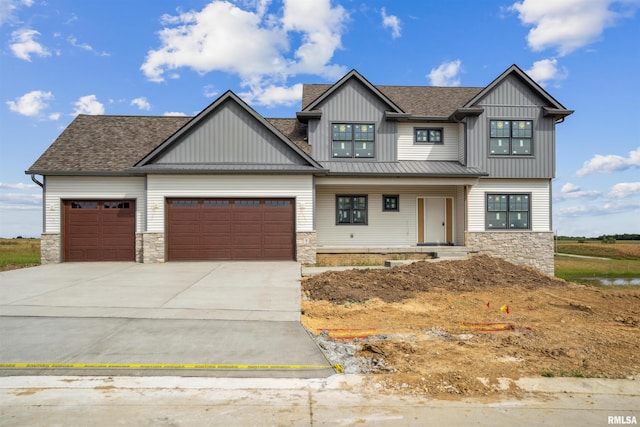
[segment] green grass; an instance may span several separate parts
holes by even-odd
[[[36,265],[40,264],[40,239],[0,239],[0,270],[5,270]]]
[[[582,244],[573,242],[558,242],[558,252],[563,253],[609,258],[611,259],[595,259],[566,257],[561,255],[555,256],[555,276],[569,281],[592,284],[594,283],[584,279],[597,277],[608,278],[631,278],[640,277],[640,242],[619,242],[615,244],[606,244],[590,242]]]

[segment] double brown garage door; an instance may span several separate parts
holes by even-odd
[[[293,199],[248,199],[232,198],[198,199],[175,198],[167,200],[166,218],[167,256],[169,261],[188,260],[295,260],[295,215]]]

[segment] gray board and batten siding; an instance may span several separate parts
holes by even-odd
[[[236,102],[227,100],[212,113],[205,117],[185,135],[181,137],[179,143],[174,144],[154,159],[153,163],[160,165],[165,164],[251,164],[274,165],[309,165],[304,159],[270,130]]]
[[[326,161],[369,161],[388,162],[397,160],[396,135],[396,122],[385,121],[385,112],[389,107],[375,94],[356,79],[352,78],[343,85],[330,97],[318,105],[317,109],[323,112],[320,120],[309,120],[309,134],[312,151],[312,157],[319,162]],[[371,159],[333,159],[331,143],[332,139],[332,127],[333,123],[348,123],[375,124],[375,157]]]
[[[481,169],[489,172],[491,178],[546,178],[550,179],[555,177],[555,120],[552,116],[544,117],[543,107],[553,106],[537,94],[523,81],[515,75],[511,75],[475,104],[484,108],[484,113],[479,116],[467,118],[467,166]],[[492,156],[489,152],[489,120],[533,120],[533,154],[529,156]]]

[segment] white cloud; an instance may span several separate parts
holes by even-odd
[[[460,81],[459,74],[461,71],[461,60],[458,60],[442,63],[439,67],[432,69],[427,76],[430,80],[431,84],[435,86],[459,86],[461,82]]]
[[[624,157],[617,155],[604,155],[597,154],[590,160],[584,162],[583,167],[576,172],[576,176],[583,176],[595,173],[608,173],[620,171],[636,167],[640,167],[640,145],[638,148],[630,152],[629,153],[629,157]]]
[[[0,182],[0,189],[15,189],[24,190],[37,189],[41,188],[39,186],[35,184],[21,183],[6,183]]]
[[[187,115],[185,113],[181,112],[167,112],[163,113],[163,116],[177,116],[186,117]]]
[[[559,217],[584,217],[588,216],[590,217],[616,214],[634,211],[640,209],[640,201],[629,200],[631,201],[613,202],[601,204],[587,205],[573,206],[555,210],[555,215]]]
[[[568,72],[565,67],[558,68],[558,64],[557,59],[545,59],[534,62],[533,66],[525,72],[542,86],[546,86],[548,82],[553,81],[565,80],[568,76]]]
[[[70,44],[74,47],[84,50],[88,52],[92,52],[100,56],[109,56],[111,55],[107,52],[96,52],[92,46],[87,43],[80,43],[75,36],[69,36],[67,39]]]
[[[268,106],[285,105],[290,106],[300,102],[302,95],[302,84],[296,84],[290,87],[278,86],[273,85],[250,92],[238,94],[249,104],[256,103],[260,105]]]
[[[221,71],[238,75],[243,86],[251,92],[253,98],[270,100],[259,96],[273,86],[282,86],[286,89],[286,78],[298,74],[311,74],[333,79],[339,77],[346,71],[346,67],[330,64],[334,52],[341,47],[341,37],[349,14],[340,6],[331,7],[331,0],[282,0],[281,16],[266,13],[271,1],[265,0],[244,1],[244,6],[255,10],[243,9],[229,1],[213,0],[201,10],[180,13],[176,16],[166,15],[162,18],[163,29],[158,32],[161,47],[149,51],[141,68],[147,79],[158,82],[177,77],[177,69],[188,68],[202,74],[214,71]],[[291,46],[299,39],[298,46]]]
[[[627,182],[625,183],[618,183],[613,186],[609,194],[609,197],[618,198],[624,198],[636,195],[636,194],[640,195],[640,182]]]
[[[0,0],[0,26],[6,23],[14,20],[14,12],[23,5],[29,7],[33,4],[33,0]]]
[[[104,114],[104,105],[98,101],[96,95],[87,95],[79,98],[74,104],[76,107],[74,114],[100,115]]]
[[[218,95],[220,93],[219,92],[213,85],[209,84],[209,85],[204,86],[203,91],[204,96],[208,98],[212,98]]]
[[[80,43],[78,42],[76,37],[74,36],[69,36],[68,38],[68,42],[74,47],[79,48],[83,50],[89,51],[93,51],[93,47],[86,43]]]
[[[555,48],[561,57],[597,40],[606,28],[614,25],[620,17],[631,16],[634,11],[636,2],[623,0],[523,0],[512,5],[510,9],[517,12],[520,20],[524,25],[533,27],[527,35],[527,40],[531,49],[535,51],[541,51],[548,48]]]
[[[8,101],[6,102],[10,110],[25,116],[34,117],[40,115],[42,111],[48,107],[48,103],[53,97],[53,93],[35,90],[17,98],[13,101]]]
[[[4,203],[14,205],[40,205],[42,202],[42,194],[36,194],[14,193],[0,193],[0,203]]]
[[[50,56],[51,54],[48,50],[34,39],[41,34],[37,31],[29,28],[24,28],[12,32],[10,47],[16,57],[27,61],[31,61],[31,55],[35,55],[43,57]]]
[[[145,110],[147,111],[151,109],[151,105],[145,97],[140,97],[133,99],[130,104],[130,105],[134,105],[138,107],[141,110]]]
[[[574,184],[569,182],[562,186],[560,193],[561,194],[555,198],[562,200],[565,199],[590,198],[595,198],[600,196],[603,194],[599,191],[595,190],[583,190],[578,186]]]
[[[386,9],[382,8],[381,12],[383,27],[391,29],[392,34],[392,38],[395,39],[401,36],[401,22],[397,16],[393,15],[386,15]]]

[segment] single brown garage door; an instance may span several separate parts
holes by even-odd
[[[64,202],[63,244],[64,261],[135,261],[135,202],[131,200],[73,200]]]
[[[167,199],[167,256],[169,261],[215,260],[295,260],[295,216],[293,199],[226,199]]]

